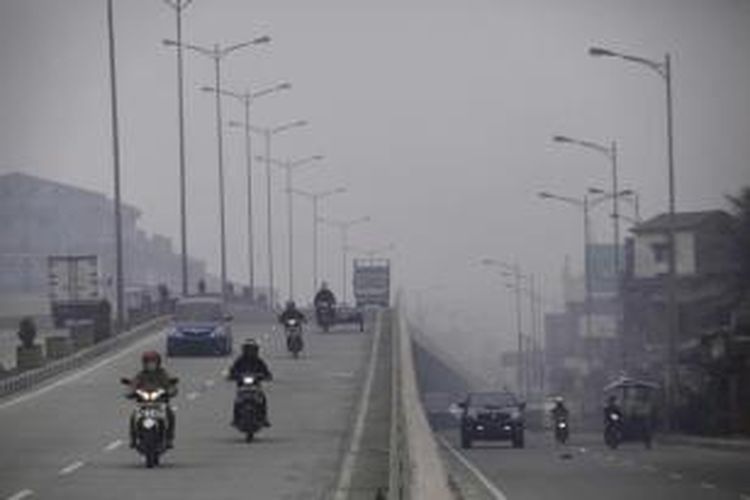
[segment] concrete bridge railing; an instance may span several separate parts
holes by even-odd
[[[392,400],[391,415],[389,500],[446,500],[455,498],[448,484],[448,478],[434,438],[421,403],[418,389],[412,349],[412,339],[405,316],[405,309],[400,301],[392,317],[393,322],[392,363]]]

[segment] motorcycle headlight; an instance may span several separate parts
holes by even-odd
[[[145,418],[143,422],[143,427],[147,429],[149,429],[153,428],[156,424],[155,420],[152,418]]]
[[[614,413],[610,415],[610,419],[614,421],[618,421],[620,418],[621,417],[617,414]]]
[[[246,385],[250,385],[254,384],[255,380],[255,378],[251,376],[250,376],[243,377],[242,382],[242,383]]]

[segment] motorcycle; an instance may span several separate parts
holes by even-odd
[[[237,380],[237,390],[234,405],[234,416],[233,425],[241,432],[245,434],[246,442],[253,441],[255,434],[264,427],[263,405],[264,407],[265,397],[261,386],[262,376],[255,374],[247,374],[240,376]]]
[[[135,441],[135,449],[144,456],[147,468],[152,468],[159,465],[160,456],[168,450],[167,439],[169,394],[167,390],[162,388],[137,387],[133,393],[127,397],[135,400],[136,406],[131,417]],[[121,383],[128,386],[132,386],[132,380],[122,377]],[[175,378],[170,380],[171,385],[175,386],[179,380]]]
[[[285,328],[287,336],[287,347],[295,359],[299,357],[299,354],[302,350],[304,346],[302,335],[302,326],[300,321],[293,318],[285,320]]]
[[[612,449],[616,449],[621,442],[623,437],[622,432],[622,416],[617,412],[609,412],[607,416],[604,433],[604,440],[606,445]]]
[[[567,417],[559,417],[555,419],[555,437],[557,442],[563,445],[567,443],[569,436],[569,426]]]
[[[335,312],[334,308],[332,304],[327,302],[322,302],[317,305],[316,310],[316,316],[317,322],[320,327],[323,331],[327,333],[333,325],[335,320]]]

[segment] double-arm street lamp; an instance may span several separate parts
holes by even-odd
[[[334,189],[314,192],[296,189],[292,189],[293,193],[308,199],[312,202],[313,226],[313,291],[317,290],[319,286],[318,269],[319,260],[318,255],[318,242],[319,214],[318,216],[319,202],[322,200],[337,194],[343,194],[348,190],[344,187],[339,187]]]
[[[189,290],[188,265],[187,237],[186,202],[186,170],[185,147],[184,118],[183,50],[182,43],[182,14],[194,0],[162,0],[175,11],[176,23],[177,86],[178,106],[178,132],[179,166],[180,208],[181,250],[181,283],[183,296],[188,294]]]
[[[226,241],[225,200],[223,153],[223,127],[221,99],[222,92],[221,81],[221,63],[223,59],[241,49],[270,42],[270,37],[262,36],[252,40],[224,47],[217,44],[210,48],[169,40],[164,40],[164,45],[182,47],[214,60],[215,87],[214,85],[215,94],[218,163],[219,190],[220,222],[221,293],[222,299],[226,300],[227,286]]]
[[[289,161],[284,161],[260,156],[256,158],[260,161],[264,160],[276,166],[285,170],[286,176],[287,209],[288,253],[288,300],[294,300],[294,241],[293,218],[293,181],[292,174],[299,168],[324,159],[324,155],[313,155],[311,156]]]
[[[612,192],[617,193],[619,189],[618,176],[617,147],[617,143],[613,140],[609,146],[590,141],[577,139],[559,135],[554,137],[554,142],[577,145],[604,155],[608,160],[611,165],[612,183]],[[619,279],[621,267],[620,264],[620,236],[619,213],[619,196],[612,196],[612,205],[613,215],[612,219],[613,227],[613,251],[615,276]]]
[[[306,126],[309,123],[305,120],[296,120],[274,127],[264,127],[250,126],[250,130],[263,136],[265,144],[265,158],[266,196],[266,212],[267,220],[266,224],[267,234],[267,255],[269,287],[269,307],[274,308],[274,293],[275,289],[274,272],[273,245],[272,186],[271,152],[272,144],[272,138],[277,135],[293,129]]]
[[[668,201],[669,209],[667,237],[668,241],[668,273],[666,286],[667,296],[667,369],[666,384],[667,428],[671,428],[671,422],[674,403],[674,396],[676,381],[676,343],[679,326],[679,313],[677,303],[676,257],[675,234],[675,211],[676,207],[673,126],[673,106],[672,83],[671,56],[668,52],[661,61],[628,54],[621,53],[598,47],[589,48],[589,55],[596,57],[609,57],[616,58],[644,66],[658,74],[663,80],[665,85],[666,113],[667,162],[668,174]]]
[[[244,118],[243,122],[230,121],[228,126],[244,129],[245,139],[246,173],[247,179],[247,223],[249,279],[250,297],[254,299],[255,293],[254,237],[253,224],[253,198],[251,132],[250,117],[250,106],[258,98],[292,88],[290,83],[282,82],[282,83],[254,92],[248,90],[243,93],[235,92],[223,89],[218,91],[221,95],[235,99],[243,105],[244,111]],[[217,89],[205,86],[201,89],[207,92],[216,93]]]
[[[353,226],[371,221],[369,215],[357,218],[343,221],[326,218],[319,218],[320,221],[331,226],[338,228],[341,233],[342,272],[342,302],[346,304],[347,298],[347,277],[348,255],[348,232]]]

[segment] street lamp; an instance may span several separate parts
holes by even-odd
[[[340,187],[333,189],[324,191],[312,192],[296,189],[292,189],[292,192],[305,198],[309,199],[312,203],[313,208],[312,212],[313,216],[313,291],[317,290],[319,286],[318,273],[318,228],[319,218],[318,214],[319,202],[321,200],[337,194],[343,194],[348,190],[344,187]]]
[[[351,227],[363,223],[371,221],[370,216],[364,216],[358,218],[342,221],[325,218],[319,218],[320,221],[329,225],[336,227],[341,231],[342,247],[342,302],[346,304],[347,296],[347,286],[348,242],[348,232]]]
[[[296,169],[314,162],[324,159],[324,155],[315,155],[291,161],[283,161],[260,156],[256,157],[260,161],[265,160],[278,167],[285,169],[286,175],[287,211],[288,233],[288,267],[289,301],[294,299],[294,270],[293,219],[293,195],[292,174]]]
[[[221,63],[224,58],[240,49],[270,42],[270,37],[262,36],[249,41],[240,43],[225,47],[216,44],[211,48],[169,40],[162,41],[165,45],[185,48],[209,58],[214,61],[215,84],[214,88],[215,94],[217,140],[220,214],[221,278],[221,292],[222,300],[226,300],[227,284],[225,203],[224,186],[223,147],[221,93],[222,95],[221,80]]]
[[[185,147],[184,118],[183,50],[182,41],[182,13],[194,0],[164,0],[164,2],[175,11],[176,17],[177,88],[178,102],[179,179],[180,191],[180,216],[181,238],[181,280],[183,297],[189,293],[188,263],[186,206],[186,170]]]
[[[667,363],[668,367],[665,386],[667,413],[667,428],[671,429],[676,379],[676,343],[679,326],[679,314],[677,302],[676,256],[675,235],[675,211],[676,205],[673,126],[673,108],[671,55],[667,52],[662,61],[617,52],[599,47],[592,47],[588,50],[590,55],[596,57],[608,57],[617,58],[644,66],[658,74],[663,80],[665,84],[668,185],[668,202],[669,208],[667,237],[668,245],[667,308]]]
[[[596,142],[576,139],[565,136],[557,135],[552,139],[556,142],[577,145],[604,155],[610,161],[612,172],[612,192],[617,193],[619,189],[618,182],[617,142],[613,140],[609,146],[605,146]],[[614,215],[612,220],[613,226],[613,235],[614,245],[613,247],[615,276],[619,279],[621,266],[620,265],[620,236],[619,213],[619,196],[612,196],[613,212]]]
[[[252,92],[248,90],[243,93],[234,92],[226,90],[220,90],[221,95],[235,99],[243,105],[244,111],[244,122],[229,121],[229,126],[242,128],[245,133],[245,143],[247,186],[248,257],[250,297],[254,300],[255,292],[254,238],[253,229],[253,206],[252,193],[253,189],[252,174],[251,133],[250,116],[250,106],[257,98],[285,90],[291,89],[291,84],[284,82],[258,91]],[[203,87],[202,90],[208,92],[215,92],[218,90],[212,87]]]
[[[116,55],[114,25],[113,0],[107,0],[108,58],[109,62],[111,121],[114,192],[115,253],[116,267],[116,311],[117,315],[116,326],[118,333],[122,331],[124,324],[124,285],[122,228],[120,174],[120,156],[119,133],[116,64]]]
[[[271,143],[274,136],[292,129],[305,126],[309,123],[305,120],[296,120],[274,127],[261,127],[251,126],[249,127],[252,132],[262,135],[265,141],[266,187],[267,242],[269,290],[269,307],[273,309],[274,303],[274,290],[275,286],[274,275],[273,248],[272,205],[272,182],[271,159]]]
[[[492,258],[485,258],[480,261],[482,265],[497,267],[501,269],[501,274],[506,277],[512,277],[514,281],[512,286],[515,292],[515,307],[517,334],[517,377],[518,388],[519,392],[523,391],[525,387],[525,371],[524,350],[521,301],[522,279],[526,279],[526,276],[522,273],[520,265],[516,263],[512,265]]]

